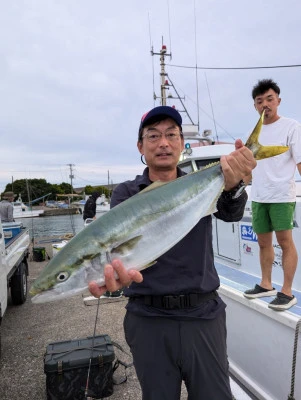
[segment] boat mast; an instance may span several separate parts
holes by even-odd
[[[160,75],[161,79],[160,92],[160,102],[162,106],[167,106],[167,99],[175,99],[179,100],[184,110],[178,110],[178,112],[187,114],[185,115],[190,119],[190,124],[182,124],[183,133],[185,140],[195,140],[199,142],[199,144],[212,144],[212,139],[206,136],[210,136],[211,132],[210,130],[205,130],[203,136],[199,136],[199,122],[196,126],[193,121],[183,101],[184,98],[180,96],[176,88],[171,79],[168,75],[165,70],[165,57],[167,56],[171,58],[171,53],[167,53],[167,49],[166,45],[162,44],[162,47],[159,53],[154,52],[152,46],[151,51],[152,56],[156,55],[160,55],[160,68],[161,66]],[[173,96],[170,92],[167,96],[167,90],[169,90],[169,86],[173,88],[177,96]],[[154,91],[154,100],[158,100],[158,98]]]
[[[166,91],[169,90],[169,84],[167,79],[166,78],[167,74],[165,70],[165,57],[167,56],[171,57],[171,53],[167,53],[167,46],[162,44],[162,47],[159,53],[154,52],[152,47],[151,52],[151,56],[158,55],[160,56],[160,63],[161,69],[160,73],[161,79],[160,91],[161,93],[160,102],[162,106],[166,106],[167,105],[166,101],[167,97],[166,95]],[[158,99],[157,98],[156,94],[154,92],[154,100]]]
[[[166,106],[166,81],[165,76],[166,78],[165,65],[165,55],[170,55],[165,53],[167,53],[167,49],[165,45],[162,45],[162,47],[160,51],[160,57],[161,73],[160,71],[161,79],[161,104],[162,106]]]
[[[181,113],[185,113],[193,126],[196,126],[193,121],[183,101],[184,98],[180,96],[173,83],[168,75],[165,70],[165,56],[173,57],[171,53],[167,53],[167,49],[166,45],[162,44],[162,47],[159,53],[154,52],[152,47],[151,52],[152,56],[156,55],[160,55],[160,60],[161,72],[160,70],[161,82],[160,88],[161,94],[160,101],[162,106],[167,106],[167,98],[171,99],[175,99],[179,100],[184,110],[177,110]],[[176,96],[173,96],[171,93],[167,96],[166,94],[170,87],[172,87],[176,93]],[[154,101],[158,98],[154,92]],[[198,130],[198,125],[197,128]]]

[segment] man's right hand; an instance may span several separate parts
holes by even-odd
[[[99,297],[107,291],[114,292],[128,286],[133,282],[140,283],[143,281],[143,276],[139,271],[135,270],[126,270],[120,260],[113,260],[112,264],[107,264],[104,269],[105,281],[105,286],[100,286],[94,281],[89,282],[89,289],[92,295],[96,297]],[[118,279],[115,278],[115,272],[118,276]]]

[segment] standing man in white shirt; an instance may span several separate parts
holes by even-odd
[[[298,257],[292,234],[294,213],[296,201],[295,175],[296,165],[301,176],[301,124],[295,120],[283,117],[278,114],[278,107],[281,101],[280,94],[280,89],[276,82],[270,79],[259,80],[253,88],[252,93],[255,109],[260,113],[265,112],[263,125],[260,136],[260,144],[265,145],[282,145],[289,146],[289,151],[277,156],[258,161],[257,165],[252,174],[252,187],[251,191],[252,209],[252,218],[253,230],[257,234],[260,251],[260,260],[262,275],[260,286],[256,284],[255,288],[245,291],[244,296],[250,299],[276,295],[275,299],[268,304],[270,308],[279,311],[286,310],[298,302],[292,293],[292,285],[298,261]],[[272,269],[274,258],[274,250],[272,244],[272,235],[274,230],[282,252],[282,262],[284,277],[282,289],[278,293],[272,286]]]

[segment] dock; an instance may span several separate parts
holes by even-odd
[[[0,386],[1,400],[30,400],[34,399],[46,400],[46,376],[44,372],[43,357],[48,344],[56,341],[71,340],[93,336],[97,305],[86,306],[83,298],[92,295],[88,292],[61,301],[41,304],[32,304],[29,294],[27,300],[23,305],[14,306],[9,298],[9,305],[1,326],[1,335],[2,347],[0,374]],[[129,352],[123,333],[123,321],[127,299],[123,297],[115,302],[105,299],[100,303],[96,335],[107,334],[127,351]],[[109,399],[141,400],[141,393],[139,384],[133,367],[127,369],[128,381],[123,384],[114,386],[114,394]],[[48,257],[52,258],[52,248],[50,243],[45,243],[47,260],[39,262],[33,261],[33,253],[31,248],[29,259],[29,270],[28,283],[30,287],[48,261]],[[129,363],[132,359],[117,349],[114,353],[123,361]],[[124,376],[124,369],[121,365],[113,375],[118,379]]]
[[[62,215],[69,215],[82,214],[82,212],[81,208],[71,207],[73,208],[51,208],[51,209],[44,207],[44,212],[38,216],[41,217],[55,216]]]
[[[28,294],[27,301],[22,305],[14,306],[9,298],[7,311],[1,325],[0,390],[2,400],[47,400],[46,389],[46,376],[44,372],[44,355],[48,344],[61,341],[79,339],[93,336],[98,300],[91,298],[91,293],[88,291],[60,301],[33,305]],[[126,310],[127,298],[123,297],[115,299],[101,299],[96,327],[96,335],[108,334],[111,340],[118,343],[130,355],[130,351],[124,338],[123,321]],[[134,366],[125,369],[121,364],[114,374],[116,381],[121,381],[126,373],[127,381],[119,385],[114,385],[114,392],[111,396],[100,400],[141,400],[142,396],[140,386]],[[33,249],[30,248],[28,284],[29,288],[52,256],[52,248],[50,238],[40,238],[39,242],[45,247],[46,261],[33,261]],[[127,364],[133,361],[130,357],[114,347],[116,357]],[[180,400],[187,400],[187,392],[183,383]],[[237,400],[250,399],[243,396],[236,397]],[[231,385],[238,386],[231,380]]]
[[[46,347],[49,343],[66,340],[71,340],[93,336],[97,307],[97,301],[83,301],[92,295],[88,292],[60,301],[41,304],[32,304],[29,294],[26,302],[20,306],[14,306],[9,298],[9,305],[1,326],[2,355],[0,365],[0,386],[1,400],[30,400],[35,399],[46,400],[46,376],[44,372],[44,366],[43,359]],[[129,353],[129,349],[124,338],[123,323],[127,299],[123,297],[115,300],[107,299],[101,299],[96,331],[96,335],[107,334]],[[117,400],[141,400],[141,391],[134,367],[126,369],[127,382],[114,386],[114,394],[105,399]],[[47,260],[39,262],[33,261],[33,253],[31,248],[29,259],[29,274],[28,281],[29,287],[37,277],[48,261],[48,257],[52,258],[52,250],[51,243],[45,243]],[[132,361],[130,357],[115,348],[116,356],[127,363]],[[124,377],[125,369],[120,365],[113,377],[119,380]],[[182,400],[187,398],[186,390],[183,388]]]

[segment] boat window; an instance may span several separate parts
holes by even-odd
[[[213,158],[211,159],[207,159],[195,160],[196,164],[198,169],[201,169],[212,163],[214,163],[220,160],[220,158]]]
[[[193,170],[191,162],[190,161],[186,163],[181,163],[180,167],[182,171],[187,172],[185,173],[189,173],[193,172]]]

